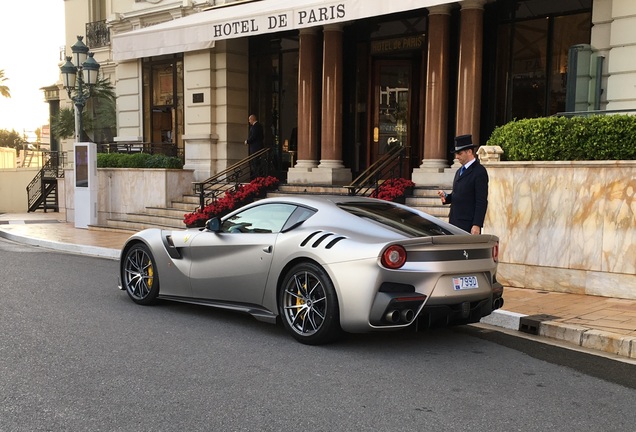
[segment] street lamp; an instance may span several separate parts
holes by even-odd
[[[75,108],[75,142],[81,142],[82,120],[82,112],[87,100],[91,95],[92,87],[96,84],[98,73],[100,67],[99,63],[94,60],[93,53],[89,52],[89,48],[84,44],[82,36],[77,36],[77,41],[71,48],[73,56],[66,56],[66,62],[60,68],[62,76],[63,85],[67,92],[70,99],[74,102]],[[88,93],[85,93],[84,84],[88,84]],[[76,89],[76,82],[77,86],[76,96],[72,96],[72,92]]]

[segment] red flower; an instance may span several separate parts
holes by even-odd
[[[402,178],[391,178],[381,183],[377,190],[374,190],[370,196],[372,197],[389,201],[393,201],[397,198],[404,196],[407,188],[411,188],[415,186],[414,182],[410,180]]]
[[[184,214],[184,223],[188,226],[201,226],[209,219],[215,217],[221,217],[239,207],[249,203],[268,190],[276,187],[279,182],[278,178],[271,176],[266,177],[259,177],[244,185],[239,185],[235,191],[229,190],[221,197],[206,206],[202,209],[198,209],[191,213]]]

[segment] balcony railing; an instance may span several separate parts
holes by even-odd
[[[86,24],[86,45],[93,49],[108,46],[110,43],[110,33],[105,20],[93,22]]]

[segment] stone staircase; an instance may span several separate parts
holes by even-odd
[[[434,187],[415,187],[412,196],[406,198],[405,204],[429,214],[447,222],[450,209],[450,206],[442,204],[437,194],[437,192],[440,188],[436,186]],[[444,186],[442,190],[450,191],[451,186]]]
[[[107,219],[105,226],[95,226],[91,229],[106,229],[122,231],[136,232],[148,228],[177,229],[186,229],[183,220],[184,214],[194,211],[199,206],[199,197],[195,195],[183,195],[179,200],[170,202],[170,207],[165,208],[157,207],[147,207],[143,213],[128,213],[124,218],[115,218]],[[423,211],[441,219],[447,221],[448,219],[449,206],[443,206],[436,193],[439,187],[415,187],[412,196],[407,196],[405,204]],[[328,185],[318,186],[281,184],[277,190],[268,193],[268,197],[295,195],[348,195],[348,189],[342,186],[334,186]],[[444,190],[450,190],[447,186]]]
[[[184,214],[194,211],[199,205],[199,197],[196,195],[184,195],[178,200],[172,201],[169,207],[164,208],[158,207],[146,207],[145,211],[140,213],[127,213],[125,218],[111,218],[106,220],[106,226],[99,227],[136,232],[148,228],[177,229],[186,229],[183,222]]]

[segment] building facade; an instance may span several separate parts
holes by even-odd
[[[246,156],[247,115],[256,114],[266,129],[266,144],[274,150],[278,171],[292,184],[346,184],[396,144],[405,148],[404,175],[419,185],[449,184],[455,169],[448,149],[455,135],[471,134],[476,143],[484,145],[493,129],[511,120],[577,111],[636,109],[636,31],[636,3],[631,0],[395,0],[391,2],[376,0],[241,0],[65,0],[68,47],[83,33],[104,74],[115,85],[117,97],[117,142],[167,142],[184,151],[187,168],[194,169],[196,181],[207,178]]]

